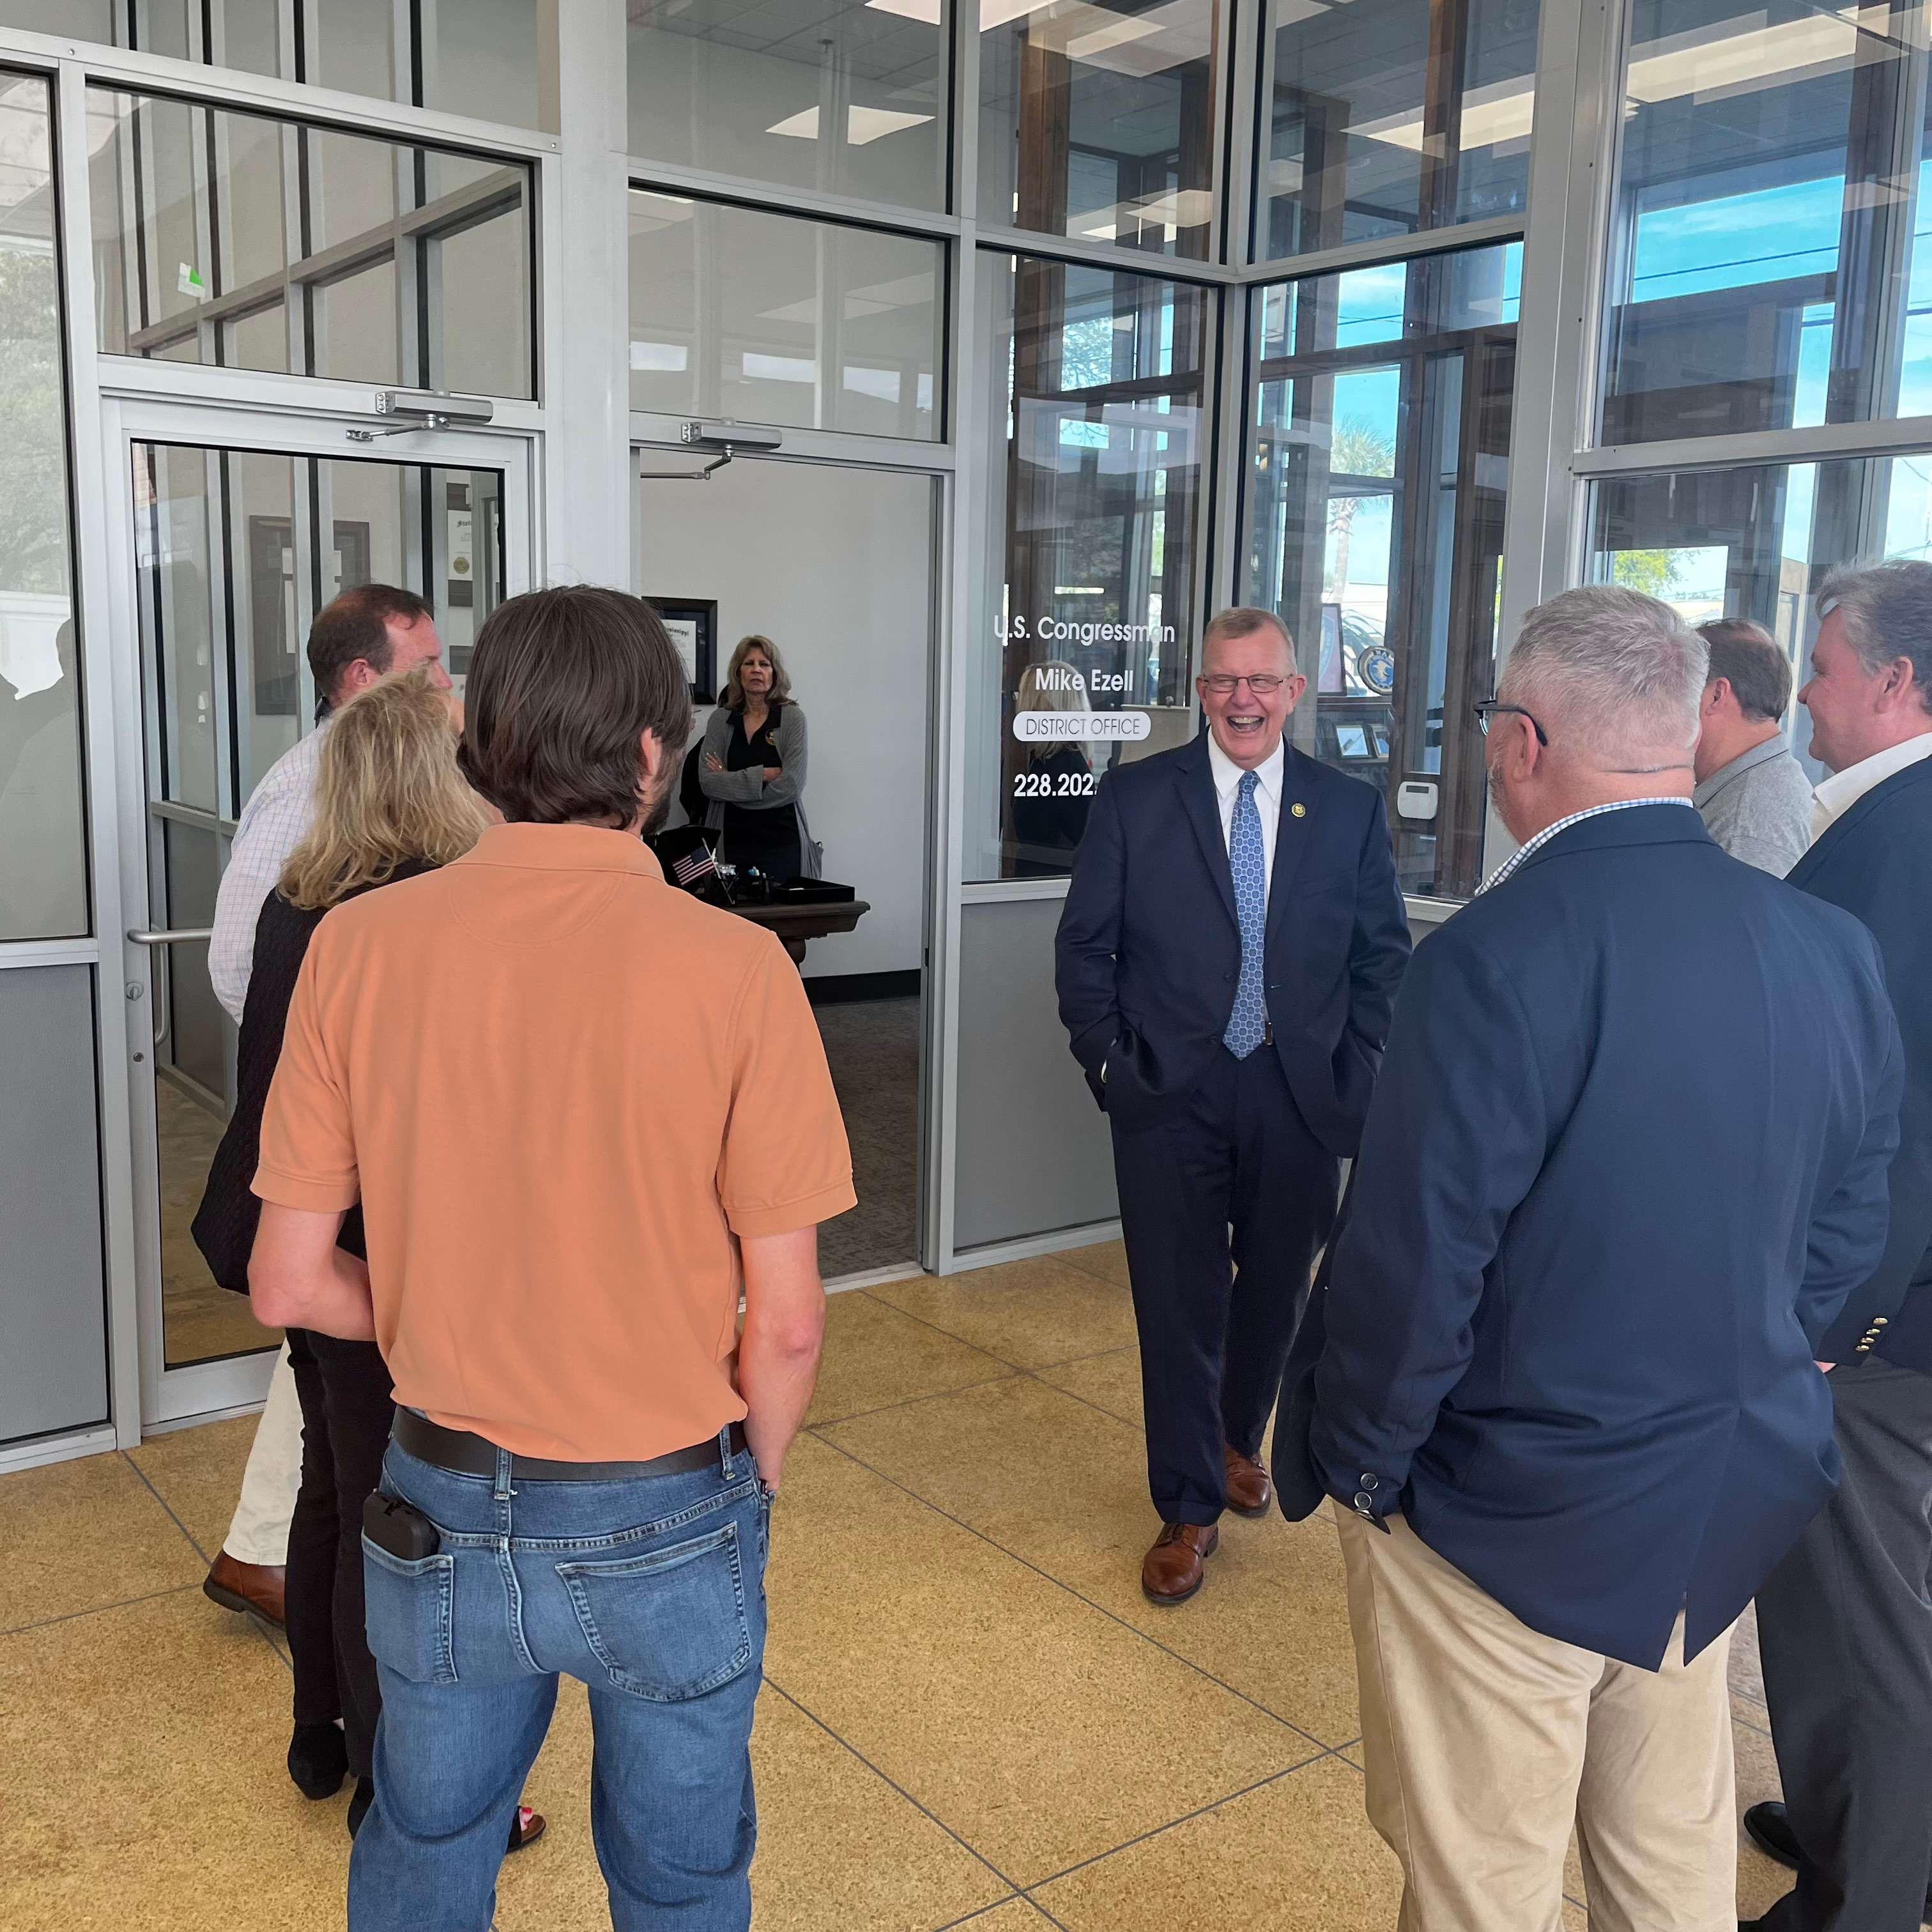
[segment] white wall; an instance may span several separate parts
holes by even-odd
[[[721,683],[731,649],[748,632],[769,635],[778,646],[808,723],[809,759],[805,805],[813,836],[824,844],[826,877],[853,885],[872,908],[852,934],[812,941],[805,976],[916,970],[921,964],[934,483],[908,474],[739,459],[704,482],[643,482],[640,591],[653,598],[717,601],[718,669]],[[646,450],[644,466],[672,470],[691,462],[682,452]]]

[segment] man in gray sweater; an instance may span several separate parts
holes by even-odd
[[[1787,874],[1808,849],[1813,788],[1784,740],[1780,724],[1792,693],[1790,663],[1767,632],[1750,621],[1717,620],[1697,627],[1709,647],[1709,670],[1700,705],[1701,736],[1695,752],[1694,802],[1712,838],[1731,856],[1781,878]]]

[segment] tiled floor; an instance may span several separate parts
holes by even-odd
[[[768,1677],[754,1739],[762,1837],[754,1876],[758,1925],[768,1932],[1018,1932],[1057,1924],[1072,1932],[1386,1932],[1395,1922],[1398,1871],[1364,1818],[1339,1551],[1332,1527],[1229,1520],[1205,1589],[1187,1606],[1157,1612],[1139,1596],[1136,1565],[1155,1526],[1142,1478],[1137,1359],[1119,1250],[1100,1246],[950,1279],[914,1280],[834,1297],[820,1390],[775,1514]],[[0,1924],[15,1932],[340,1927],[346,1850],[343,1798],[308,1805],[285,1777],[290,1685],[284,1654],[256,1626],[212,1606],[196,1587],[225,1527],[253,1424],[245,1418],[152,1439],[136,1451],[0,1478],[0,1702],[8,1745],[0,1760]],[[503,1932],[587,1932],[608,1922],[586,1822],[589,1732],[583,1694],[568,1684],[526,1796],[552,1820],[548,1839],[504,1867],[497,1918]],[[1748,1634],[1735,1670],[1741,1804],[1775,1793],[1775,1774]],[[1784,1890],[1786,1876],[1746,1846],[1740,1853],[1740,1909],[1756,1913]]]

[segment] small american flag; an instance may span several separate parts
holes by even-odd
[[[701,844],[688,854],[674,861],[672,871],[679,885],[688,888],[695,880],[716,872],[716,862],[708,847]]]

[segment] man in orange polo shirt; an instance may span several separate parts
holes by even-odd
[[[321,922],[302,971],[262,1131],[252,1298],[263,1320],[379,1341],[395,1382],[398,1422],[364,1535],[368,1634],[383,1694],[371,1808],[356,1837],[348,1890],[352,1932],[482,1932],[515,1804],[566,1671],[588,1685],[596,1733],[592,1826],[616,1928],[746,1927],[754,1821],[748,1746],[762,1661],[768,1509],[815,1379],[823,1327],[815,1224],[853,1205],[849,1153],[819,1037],[797,975],[772,935],[668,886],[639,836],[662,819],[690,717],[680,660],[650,607],[616,592],[568,587],[512,599],[484,625],[469,674],[464,769],[506,819],[454,865],[342,905]],[[368,1266],[334,1245],[344,1211],[362,1203]]]

